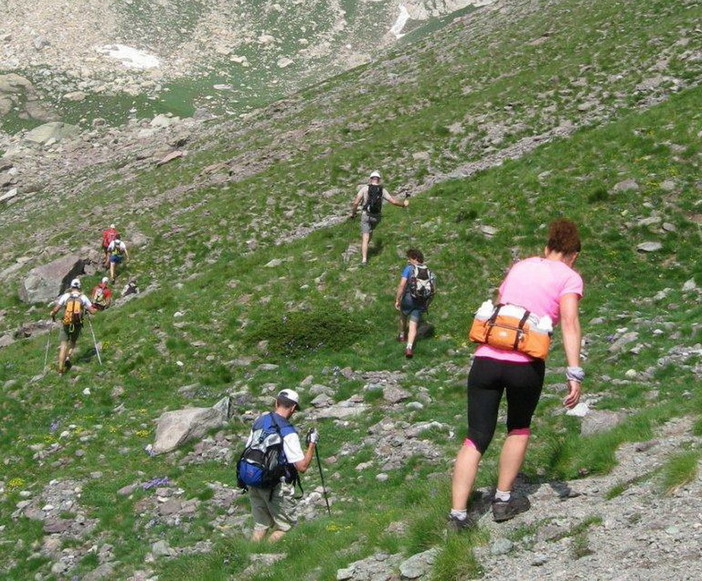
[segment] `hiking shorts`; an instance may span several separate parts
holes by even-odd
[[[469,373],[467,388],[468,410],[468,438],[481,453],[485,453],[493,437],[497,422],[501,397],[506,391],[507,403],[507,432],[530,428],[532,417],[538,403],[543,386],[545,371],[545,361],[539,360],[523,363],[499,360],[483,357],[475,357]]]
[[[293,484],[282,483],[273,489],[272,496],[270,489],[264,489],[249,487],[248,492],[251,505],[255,531],[265,531],[272,527],[282,531],[289,531],[297,522],[297,503],[294,497],[295,488]]]
[[[82,329],[82,325],[67,325],[61,324],[59,331],[59,340],[62,342],[76,342],[79,336]]]
[[[368,234],[372,232],[379,223],[381,219],[381,214],[369,214],[364,211],[361,216],[361,233]]]
[[[400,306],[402,314],[411,321],[418,323],[421,319],[422,315],[427,310],[425,305],[421,305],[415,302],[410,294],[404,294]]]
[[[110,259],[109,257],[110,262],[114,263],[119,264],[123,261],[123,256],[119,255],[110,255]]]

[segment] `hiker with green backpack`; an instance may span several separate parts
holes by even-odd
[[[307,449],[303,452],[298,434],[289,420],[300,407],[299,396],[293,389],[283,389],[276,397],[274,410],[258,417],[254,422],[243,452],[237,463],[237,482],[240,487],[248,491],[254,522],[252,540],[257,542],[263,540],[270,529],[269,542],[276,542],[297,523],[297,500],[295,496],[295,484],[299,485],[299,473],[305,473],[312,462],[319,437],[317,430],[311,430],[307,436]]]
[[[422,316],[426,313],[435,293],[435,276],[424,263],[423,253],[419,249],[411,248],[407,252],[408,263],[403,269],[396,293],[395,300],[395,308],[400,312],[399,321],[399,333],[396,340],[402,343],[406,341],[405,355],[408,359],[414,356],[414,345]]]
[[[60,296],[50,313],[52,321],[56,321],[56,315],[60,309],[64,307],[64,312],[59,333],[60,343],[58,362],[58,372],[63,375],[71,366],[70,358],[75,348],[77,340],[80,335],[83,325],[83,321],[86,311],[94,314],[97,310],[85,294],[81,292],[80,279],[76,278],[71,281],[69,291]]]
[[[354,199],[350,216],[351,220],[355,217],[360,204],[362,212],[361,217],[361,224],[362,242],[361,246],[362,262],[362,266],[367,265],[368,249],[374,229],[380,223],[383,200],[385,200],[396,206],[405,208],[409,206],[409,199],[399,200],[393,197],[381,184],[381,174],[377,171],[373,171],[370,175],[368,184],[360,187]]]

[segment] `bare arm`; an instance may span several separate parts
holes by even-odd
[[[568,367],[580,367],[581,330],[578,313],[579,296],[574,293],[569,293],[560,298],[560,302],[561,324],[565,354]],[[578,403],[581,393],[580,381],[568,380],[569,392],[564,401],[564,405],[569,408],[573,407]]]
[[[358,192],[353,201],[351,211],[350,218],[354,218],[357,212],[358,205],[360,204],[363,198],[363,189],[361,188]]]
[[[409,205],[409,199],[399,200],[389,194],[388,193],[386,198],[385,196],[385,199],[394,205],[400,207],[408,207]]]
[[[402,298],[403,297],[407,282],[407,278],[402,277],[398,286],[396,293],[395,304],[395,308],[399,310]]]
[[[315,443],[309,443],[303,459],[299,461],[294,463],[294,465],[298,472],[302,473],[306,472],[312,462],[314,456],[315,448]]]

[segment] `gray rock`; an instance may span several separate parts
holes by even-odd
[[[104,579],[108,579],[112,577],[116,564],[112,562],[108,562],[102,564],[92,571],[88,573],[82,577],[82,581],[98,581]]]
[[[514,543],[508,539],[502,537],[493,543],[490,549],[491,554],[496,556],[508,554],[514,548]]]
[[[21,284],[19,291],[20,300],[29,304],[41,302],[47,302],[54,299],[65,289],[69,286],[71,280],[84,272],[84,260],[78,256],[72,255],[60,258],[48,264],[34,268],[28,274]]]
[[[696,282],[694,278],[687,280],[684,284],[683,283],[682,290],[683,292],[687,292],[697,290],[698,286],[697,288]]]
[[[581,435],[588,436],[603,432],[608,431],[620,424],[626,417],[624,414],[607,410],[591,410],[583,419],[581,426]]]
[[[412,396],[410,393],[403,389],[393,385],[389,385],[383,389],[383,396],[384,400],[392,404],[395,404],[408,399]]]
[[[164,413],[158,418],[155,439],[153,446],[153,454],[159,454],[169,452],[175,449],[184,442],[204,436],[209,430],[220,427],[228,421],[227,412],[220,408],[188,408]]]
[[[626,345],[635,341],[638,339],[638,332],[632,331],[623,334],[613,342],[608,349],[608,352],[613,353],[617,353],[622,351]]]
[[[8,191],[0,196],[0,203],[7,202],[12,199],[18,195],[18,190],[17,188],[13,188]]]
[[[613,188],[614,192],[633,191],[638,191],[639,187],[638,183],[633,179],[628,179],[623,181],[616,184]]]
[[[27,133],[24,138],[25,141],[31,143],[39,145],[45,145],[50,141],[59,142],[65,139],[73,138],[78,136],[80,132],[80,128],[63,122],[53,121],[39,126]]]
[[[421,579],[431,573],[432,566],[435,561],[440,549],[438,547],[434,547],[419,554],[416,554],[400,564],[401,580]]]
[[[152,554],[156,557],[167,556],[173,556],[177,553],[169,545],[165,540],[160,540],[152,544],[151,550]]]
[[[637,245],[637,251],[642,252],[654,252],[659,250],[663,247],[662,243],[654,241],[645,242]]]

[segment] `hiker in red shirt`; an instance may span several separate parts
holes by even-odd
[[[99,310],[105,310],[111,305],[112,299],[112,290],[108,287],[109,277],[103,277],[100,283],[92,289],[91,300],[94,306]]]
[[[121,237],[115,226],[115,224],[111,224],[110,227],[102,232],[102,248],[104,255],[104,268],[109,268],[109,257],[108,248],[111,242]]]

